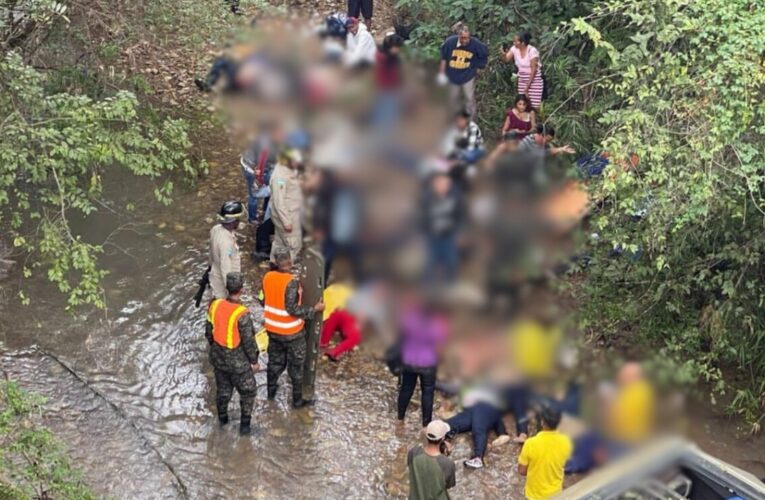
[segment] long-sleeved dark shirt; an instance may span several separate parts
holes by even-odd
[[[213,324],[206,320],[205,336],[210,346],[209,359],[212,366],[219,370],[231,373],[241,373],[251,369],[251,365],[257,363],[259,354],[258,349],[254,341],[254,329],[252,319],[249,312],[242,315],[238,321],[238,328],[240,336],[240,343],[235,349],[229,349],[214,342],[213,337]]]

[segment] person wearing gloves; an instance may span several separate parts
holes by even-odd
[[[478,74],[486,65],[488,61],[488,47],[478,39],[471,36],[469,28],[463,24],[459,24],[455,30],[456,34],[447,38],[441,47],[441,60],[437,82],[441,85],[449,85],[450,101],[453,109],[459,109],[460,92],[465,94],[465,107],[472,118],[476,116],[475,85],[475,79]]]
[[[360,22],[357,18],[349,17],[346,21],[346,26],[348,30],[346,37],[346,48],[344,56],[344,64],[348,67],[365,67],[374,65],[377,54],[377,47],[373,37],[364,24]]]

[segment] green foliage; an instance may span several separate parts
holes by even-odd
[[[171,174],[179,171],[191,175],[197,170],[185,153],[190,145],[185,122],[168,118],[153,124],[141,118],[137,113],[138,102],[132,93],[123,91],[96,101],[90,97],[65,93],[49,94],[45,89],[45,77],[23,63],[19,56],[10,53],[0,64],[0,223],[7,227],[6,234],[16,247],[24,250],[35,258],[29,269],[41,269],[68,297],[69,306],[88,304],[104,307],[99,283],[106,273],[98,267],[97,257],[101,250],[99,242],[87,242],[72,231],[68,218],[73,216],[84,217],[96,211],[102,191],[102,175],[107,168],[123,168],[138,176],[149,177],[156,181],[155,196],[163,203],[170,204],[173,187]]]
[[[673,357],[691,359],[714,375],[714,366],[734,365],[743,376],[734,382],[745,387],[733,401],[734,410],[743,412],[754,423],[765,411],[765,316],[761,313],[765,292],[761,284],[765,251],[762,227],[765,222],[765,199],[762,190],[765,179],[765,105],[763,98],[765,75],[761,59],[765,49],[765,10],[747,1],[612,0],[595,9],[590,20],[574,19],[562,29],[583,35],[592,45],[591,77],[599,80],[600,92],[618,97],[618,105],[598,105],[599,125],[605,131],[601,146],[612,153],[613,161],[599,182],[592,185],[594,197],[605,202],[591,222],[601,238],[589,249],[593,256],[588,282],[592,302],[630,303],[633,307],[625,309],[622,321],[639,327],[639,332],[654,343],[676,346]],[[638,258],[610,258],[614,247],[638,253]],[[625,168],[632,152],[640,159],[637,168]],[[647,210],[645,217],[634,217],[640,209]]]
[[[541,54],[545,79],[552,93],[541,109],[542,119],[553,123],[561,139],[583,152],[610,151],[611,163],[603,176],[590,182],[591,195],[597,203],[589,228],[600,235],[582,250],[591,256],[582,285],[582,323],[605,331],[602,335],[631,335],[629,341],[657,348],[656,363],[686,382],[693,378],[708,382],[719,395],[726,382],[740,389],[730,407],[754,424],[765,414],[765,296],[764,277],[765,171],[765,64],[765,9],[750,0],[610,0],[599,2],[569,0],[502,2],[498,0],[398,0],[400,17],[420,23],[413,35],[413,55],[428,60],[438,59],[438,48],[454,23],[462,20],[490,49],[490,65],[478,81],[479,121],[486,136],[499,127],[505,110],[515,96],[514,68],[500,60],[500,46],[520,31],[528,30]],[[721,368],[735,367],[736,377],[723,379]],[[636,169],[628,168],[631,153],[640,160]]]
[[[81,500],[95,498],[93,494],[80,478],[80,473],[71,467],[62,447],[48,429],[39,426],[33,422],[42,414],[44,400],[38,396],[28,394],[23,391],[13,381],[0,381],[0,487],[4,492],[8,492],[8,498],[48,498]]]

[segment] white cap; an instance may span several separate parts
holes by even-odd
[[[426,428],[426,435],[429,440],[434,441],[439,441],[445,438],[450,430],[450,426],[445,422],[441,420],[432,420]]]

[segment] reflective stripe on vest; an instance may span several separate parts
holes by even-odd
[[[303,328],[304,324],[303,320],[290,315],[286,309],[285,298],[287,287],[294,278],[294,276],[288,273],[283,273],[276,271],[270,271],[263,277],[264,307],[264,321],[267,331],[275,334],[284,335],[291,335],[300,332]],[[302,302],[300,292],[298,295],[298,304]]]
[[[216,299],[210,305],[208,313],[208,320],[213,326],[213,338],[214,342],[223,347],[230,349],[234,349],[238,347],[241,341],[238,325],[238,321],[242,315],[248,312],[248,309],[240,304],[235,303],[222,299]]]

